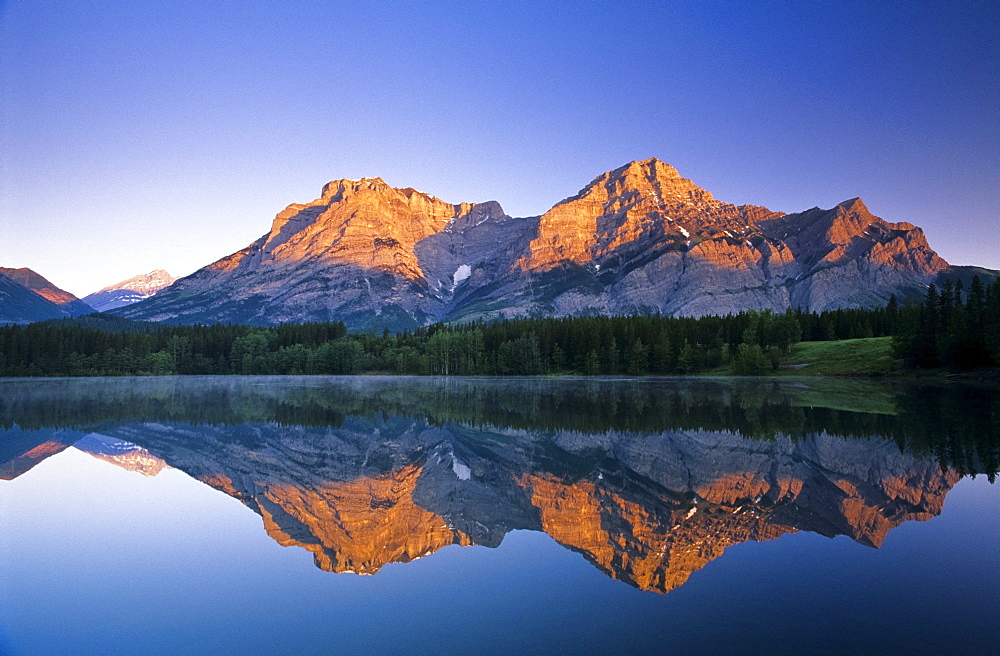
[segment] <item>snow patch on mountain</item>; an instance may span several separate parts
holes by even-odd
[[[453,280],[452,289],[456,288],[458,284],[467,279],[471,276],[472,270],[470,265],[464,264],[459,266],[453,275]]]

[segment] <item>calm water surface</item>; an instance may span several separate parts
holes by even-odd
[[[849,381],[352,378],[225,378],[0,380],[0,654],[502,654],[506,653],[883,654],[997,654],[996,617],[1000,602],[1000,493],[991,480],[1000,466],[1000,392],[988,387],[874,384]]]

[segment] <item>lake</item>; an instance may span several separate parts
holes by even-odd
[[[1000,467],[1000,391],[988,386],[796,379],[518,379],[374,377],[173,377],[0,380],[0,654],[652,654],[996,654],[996,614],[1000,604],[1000,493],[991,480]]]

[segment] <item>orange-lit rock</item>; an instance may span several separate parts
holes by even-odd
[[[871,214],[858,198],[827,210],[815,209],[787,215],[758,206],[723,203],[658,159],[636,161],[598,176],[576,195],[559,202],[540,217],[510,218],[496,202],[451,204],[410,188],[392,188],[379,178],[333,181],[324,187],[321,197],[308,203],[290,205],[276,216],[269,232],[248,247],[215,262],[123,314],[140,319],[272,324],[290,321],[339,320],[358,330],[375,327],[412,328],[433,322],[519,316],[563,316],[584,313],[685,315],[725,314],[750,309],[808,308],[819,311],[845,306],[883,306],[890,296],[917,293],[949,267],[929,246],[920,230],[907,223],[889,223]]]
[[[385,270],[411,280],[422,280],[423,273],[414,250],[419,241],[445,228],[449,223],[469,213],[473,206],[468,203],[453,205],[412,189],[393,189],[379,178],[367,178],[359,181],[337,180],[324,186],[322,197],[306,205],[293,204],[278,214],[258,250],[251,255],[250,267],[257,261],[271,263],[275,266],[291,261],[333,259],[367,268]]]
[[[729,229],[741,232],[751,215],[757,220],[780,215],[758,207],[738,207],[715,200],[710,193],[684,178],[671,166],[654,158],[627,165],[599,176],[578,194],[559,203],[540,218],[538,236],[531,242],[529,255],[519,262],[527,270],[549,270],[565,262],[602,264],[619,249],[632,246],[632,250],[649,248],[669,242],[681,247],[693,238],[699,240]]]
[[[462,238],[470,230],[493,252],[511,229],[497,226],[507,219],[498,203],[452,204],[410,188],[394,189],[377,177],[358,180],[338,180],[326,184],[321,197],[307,204],[292,204],[276,215],[270,231],[250,246],[221,259],[173,285],[140,307],[122,310],[123,314],[160,319],[188,314],[240,322],[269,323],[276,321],[342,320],[353,326],[377,323],[384,313],[404,325],[421,325],[440,315],[452,299],[455,287],[484,265],[483,247],[472,247],[468,262],[461,261],[471,241]],[[439,246],[418,253],[420,245],[443,233]]]
[[[520,480],[541,512],[541,528],[556,541],[580,553],[606,574],[645,590],[665,593],[685,583],[690,575],[722,555],[727,547],[749,541],[767,541],[801,529],[843,532],[860,543],[879,548],[891,529],[907,521],[924,521],[940,514],[947,491],[960,477],[955,472],[937,475],[921,469],[907,482],[892,477],[875,482],[874,490],[844,479],[834,481],[830,489],[839,489],[840,495],[827,495],[801,478],[781,477],[771,482],[756,472],[736,472],[709,479],[694,489],[695,503],[668,496],[648,498],[643,504],[623,498],[626,493],[588,480],[569,482],[550,475],[523,475]],[[817,521],[799,519],[798,504],[802,503],[826,516]],[[816,504],[817,492],[829,505]]]

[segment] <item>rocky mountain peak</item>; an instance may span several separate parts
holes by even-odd
[[[689,201],[704,203],[713,200],[712,194],[694,184],[691,180],[682,177],[676,168],[655,158],[645,160],[632,162],[600,176],[592,183],[603,183],[609,199],[638,195],[652,198],[660,204],[666,204]]]
[[[148,273],[135,276],[106,287],[85,297],[84,301],[91,307],[100,312],[105,312],[139,302],[154,295],[172,284],[177,279],[163,269],[157,269]]]
[[[353,179],[344,179],[334,180],[323,186],[322,193],[322,198],[332,198],[345,193],[362,193],[366,191],[388,191],[393,190],[381,177],[366,177],[357,180]]]
[[[145,274],[141,274],[106,287],[99,292],[123,290],[127,290],[151,294],[170,285],[176,278],[164,269],[156,269]]]
[[[855,213],[861,215],[871,216],[871,213],[861,198],[855,198],[846,200],[838,204],[835,209],[844,213]]]
[[[487,222],[501,222],[508,218],[501,205],[496,201],[487,201],[482,203],[467,204],[463,204],[453,221],[453,227],[459,230],[463,230],[476,227]]]
[[[561,201],[539,217],[511,219],[497,202],[452,204],[412,188],[393,188],[379,177],[329,181],[317,200],[289,206],[276,215],[270,231],[251,245],[202,269],[125,315],[150,320],[227,321],[270,324],[291,321],[343,320],[356,330],[377,327],[412,328],[432,322],[588,313],[685,315],[723,314],[748,309],[871,307],[884,305],[890,295],[918,294],[948,265],[930,249],[921,231],[908,223],[889,223],[872,214],[859,197],[829,208],[786,215],[762,207],[724,203],[658,158],[633,161],[598,176],[576,194]]]
[[[271,230],[259,244],[262,253],[278,260],[300,257],[304,255],[319,257],[336,253],[340,257],[361,258],[367,266],[373,250],[377,252],[385,247],[394,248],[401,244],[410,244],[438,231],[457,214],[462,212],[463,205],[452,205],[411,188],[399,189],[391,187],[379,177],[356,180],[346,179],[333,181],[324,186],[321,197],[307,204],[291,204],[275,217]]]
[[[564,264],[582,264],[594,262],[602,266],[602,261],[646,248],[666,237],[681,244],[690,242],[691,235],[706,227],[730,228],[746,223],[743,219],[748,210],[759,210],[772,215],[766,208],[741,208],[718,201],[708,192],[682,176],[675,168],[655,158],[630,163],[599,176],[575,196],[562,201],[541,217],[538,236],[531,244],[531,255],[519,262],[525,270],[546,271]]]

